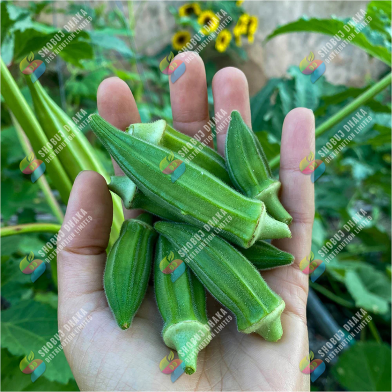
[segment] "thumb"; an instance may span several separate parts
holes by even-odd
[[[59,303],[71,297],[76,297],[103,289],[103,274],[106,258],[106,248],[108,243],[113,214],[113,208],[112,199],[104,178],[98,173],[91,171],[84,171],[79,174],[74,183],[69,200],[63,225],[59,233],[57,249],[58,253],[58,279]]]

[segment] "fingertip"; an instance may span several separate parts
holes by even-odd
[[[124,130],[132,123],[136,123],[141,122],[140,117],[134,97],[128,85],[124,81],[117,77],[110,77],[101,82],[98,88],[97,95],[97,105],[100,116],[119,129]]]
[[[287,114],[284,121],[282,130],[281,153],[281,168],[295,168],[299,170],[299,162],[312,151],[315,149],[315,118],[312,110],[305,108],[295,108]]]
[[[79,173],[74,182],[70,196],[63,224],[61,229],[64,236],[59,240],[60,245],[67,241],[66,249],[79,249],[76,251],[85,254],[92,254],[99,253],[105,250],[108,243],[113,215],[113,205],[112,198],[107,186],[106,180],[97,172],[88,170]]]
[[[175,62],[175,60],[181,60],[185,65],[185,70],[183,74],[176,78],[175,83],[172,82],[174,73],[170,75],[170,95],[172,110],[174,128],[181,132],[190,136],[193,136],[207,124],[209,120],[207,84],[204,63],[200,56],[194,52],[184,52],[176,56],[171,63]]]
[[[227,130],[228,128],[227,116],[229,116],[233,110],[237,110],[241,115],[246,124],[251,128],[251,118],[249,92],[249,88],[246,76],[242,71],[234,67],[226,67],[217,72],[214,77],[212,83],[212,88],[214,101],[215,113],[216,114],[223,111],[228,114],[224,116],[216,116],[216,128],[221,130],[217,132],[218,148],[219,152],[223,154]]]

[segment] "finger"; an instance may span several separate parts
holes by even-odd
[[[106,248],[108,244],[113,214],[113,206],[111,196],[104,178],[99,174],[93,171],[83,171],[76,177],[70,196],[66,213],[59,237],[58,246],[58,279],[59,299],[90,293],[102,289],[103,283],[102,279],[106,257]]]
[[[136,103],[131,91],[126,83],[117,77],[112,77],[104,80],[100,85],[97,92],[97,103],[99,115],[115,127],[123,131],[131,124],[141,122],[140,116],[137,107]],[[124,217],[127,219],[134,217],[140,214],[140,210],[128,210],[124,209]],[[112,159],[115,175],[125,175],[116,162]]]
[[[202,59],[197,53],[191,52],[186,52],[176,56],[174,60],[180,60],[184,62],[186,66],[185,73],[173,84],[170,76],[170,94],[173,118],[173,127],[179,131],[192,137],[200,130],[207,134],[205,137],[205,143],[209,143],[211,147],[213,142],[208,140],[211,131],[208,125],[209,120],[207,87],[205,67]],[[209,128],[204,128],[206,126]]]
[[[280,172],[281,190],[281,202],[293,218],[290,228],[292,235],[292,239],[282,239],[273,242],[275,246],[294,255],[295,259],[293,266],[273,271],[269,274],[265,274],[267,279],[276,279],[276,287],[280,284],[282,277],[285,282],[285,290],[291,293],[285,299],[287,308],[306,319],[305,310],[308,288],[308,276],[299,270],[299,262],[309,254],[311,249],[312,229],[314,217],[314,186],[309,175],[302,174],[299,168],[300,161],[312,151],[314,152],[315,144],[315,123],[313,111],[303,108],[296,108],[287,115],[284,121],[282,134]]]
[[[229,117],[232,111],[235,110],[239,111],[246,124],[251,128],[251,118],[249,92],[248,83],[245,74],[237,68],[231,67],[227,67],[217,72],[212,81],[212,88],[214,103],[218,150],[221,155],[224,155],[226,135],[230,119]]]

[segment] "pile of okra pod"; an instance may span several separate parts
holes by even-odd
[[[94,132],[126,175],[112,178],[108,188],[121,197],[126,208],[140,208],[147,212],[134,219],[127,220],[123,223],[119,237],[109,252],[104,277],[104,286],[108,303],[120,328],[129,328],[146,292],[153,262],[155,294],[158,306],[164,321],[163,340],[168,347],[177,351],[185,372],[190,375],[196,371],[197,352],[201,349],[196,343],[192,355],[181,356],[182,349],[201,330],[210,337],[206,308],[206,289],[235,315],[238,329],[242,333],[257,333],[270,342],[279,340],[283,333],[280,317],[285,305],[284,301],[268,287],[258,271],[292,264],[294,257],[262,240],[292,237],[289,228],[292,218],[279,201],[278,194],[281,184],[273,178],[266,158],[258,139],[245,123],[237,111],[233,111],[227,134],[224,158],[205,144],[175,130],[163,120],[147,124],[131,124],[125,132],[120,131],[95,114],[90,117]],[[193,159],[184,163],[179,153],[185,145],[194,149]]]

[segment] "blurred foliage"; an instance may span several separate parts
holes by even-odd
[[[340,355],[330,374],[333,380],[327,387],[331,389],[344,387],[349,390],[390,390],[390,351],[391,325],[390,257],[391,139],[391,88],[389,87],[361,106],[373,119],[329,164],[325,172],[316,183],[316,216],[313,232],[312,250],[319,259],[318,252],[335,233],[362,207],[372,218],[350,243],[327,266],[326,271],[313,286],[316,291],[321,285],[320,298],[335,309],[336,321],[342,326],[360,306],[371,314],[374,322],[372,331],[360,336],[362,340]],[[118,1],[92,7],[86,3],[81,4],[57,2],[30,2],[22,7],[15,2],[1,2],[1,55],[31,108],[33,103],[18,63],[31,52],[36,52],[54,36],[60,28],[40,22],[43,15],[71,16],[82,8],[92,17],[91,28],[80,33],[48,66],[40,81],[50,95],[71,117],[82,108],[90,114],[96,110],[96,91],[101,81],[108,76],[117,76],[127,83],[135,96],[143,123],[159,118],[172,120],[167,76],[159,71],[159,62],[172,49],[169,44],[153,57],[138,53],[133,42],[135,21],[131,7],[126,11]],[[43,276],[34,283],[18,269],[21,259],[32,251],[36,254],[52,235],[41,233],[2,238],[2,386],[4,390],[78,390],[63,353],[59,354],[47,367],[46,372],[33,384],[18,368],[20,360],[31,350],[36,351],[57,331],[57,289],[50,270],[56,268],[55,260],[50,263]],[[287,77],[271,79],[251,101],[253,127],[269,160],[279,154],[282,123],[288,112],[299,105],[314,110],[317,127],[339,112],[377,82],[369,79],[363,89],[330,84],[323,76],[315,85],[295,65],[289,68]],[[25,156],[2,96],[2,147],[1,164],[2,206],[2,226],[38,222],[56,222],[40,188],[31,183],[19,169],[19,163]],[[368,3],[367,11],[373,21],[353,43],[368,53],[388,63],[390,59],[391,42],[390,27],[391,17],[390,2],[373,2]],[[307,31],[333,35],[348,21],[335,18],[319,19],[303,17],[297,21],[277,28],[267,39],[283,33]],[[208,10],[216,12],[222,8],[233,18],[231,33],[244,11],[239,2],[198,2],[201,12]],[[183,16],[176,6],[170,10],[178,29],[187,30],[193,34],[201,29],[197,15]],[[220,54],[212,44],[200,53],[205,60],[210,104],[212,109],[211,81],[217,66],[214,61]],[[108,172],[112,171],[111,160],[86,126],[82,131],[91,143],[98,158]],[[317,152],[353,117],[352,112],[318,138]],[[245,51],[232,39],[226,53],[246,59]],[[63,210],[58,193],[54,188],[54,193]],[[52,188],[54,183],[46,176]],[[318,383],[312,389],[321,389]]]

